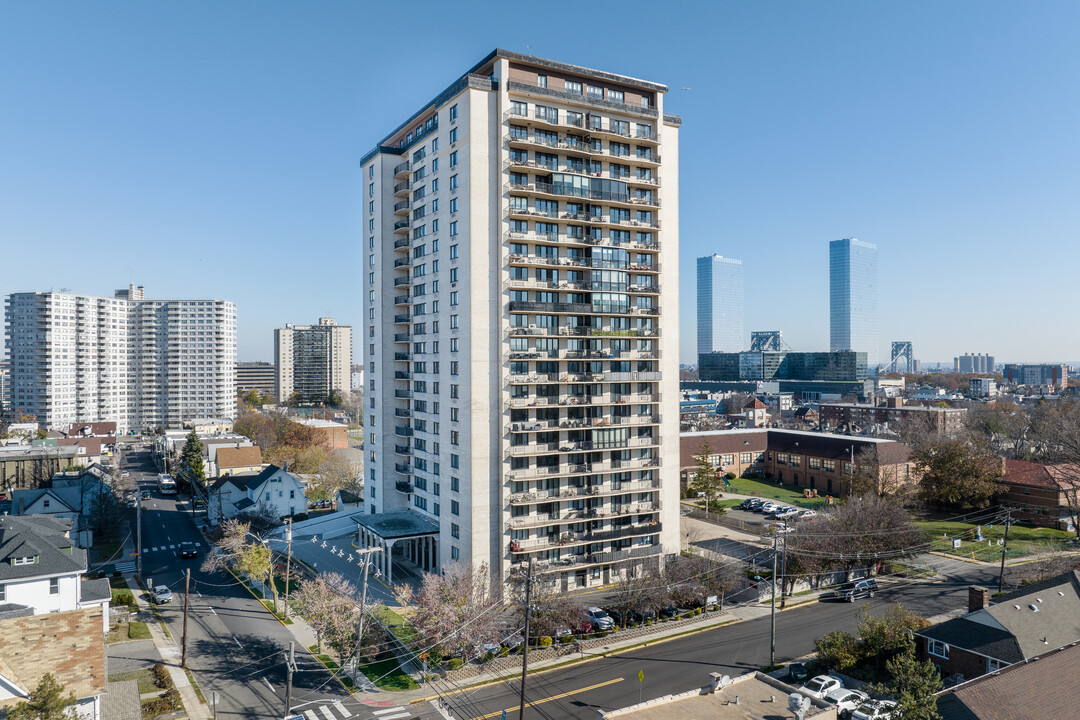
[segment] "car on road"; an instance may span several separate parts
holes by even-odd
[[[185,541],[180,543],[179,556],[182,559],[197,558],[198,550],[198,545],[193,542],[189,542]]]
[[[854,710],[870,697],[861,691],[841,687],[827,693],[823,699],[827,702],[836,706],[838,715],[843,720],[849,718]]]
[[[807,667],[802,663],[791,663],[788,667],[788,677],[792,683],[805,683],[809,676]]]
[[[152,594],[155,603],[160,604],[168,603],[172,600],[173,594],[167,586],[163,585],[155,587]]]
[[[151,495],[151,491],[147,489],[143,489],[141,492],[141,496],[143,500],[145,500],[150,499]]]
[[[605,611],[598,607],[593,606],[585,608],[585,612],[592,626],[596,630],[608,630],[615,626],[614,620]]]
[[[130,476],[130,472],[128,471],[122,471],[121,473],[121,477],[124,478],[126,478]]]
[[[851,713],[850,717],[855,720],[893,720],[894,712],[897,706],[897,702],[886,700],[868,699],[861,704]]]
[[[825,695],[832,691],[843,688],[843,683],[840,679],[827,675],[819,675],[806,682],[803,686],[799,687],[799,691],[818,699],[823,699]]]
[[[857,599],[874,597],[878,588],[876,580],[872,578],[868,578],[845,583],[834,590],[826,593],[821,596],[822,599],[844,601],[853,603]]]

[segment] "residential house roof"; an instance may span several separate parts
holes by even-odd
[[[1080,467],[1072,465],[1046,465],[1039,463],[1009,459],[1005,463],[1005,472],[1000,482],[1008,484],[1056,489],[1080,486]]]
[[[271,464],[258,472],[246,472],[220,477],[211,485],[211,492],[215,492],[226,483],[230,483],[239,488],[246,491],[250,488],[258,488],[280,471],[296,479],[294,474],[284,470],[276,465]]]
[[[103,422],[75,423],[67,430],[67,437],[73,437],[78,435],[87,436],[98,436],[102,437],[111,436],[115,436],[117,431],[117,423],[114,421]]]
[[[971,612],[961,617],[924,629],[916,634],[944,642],[952,646],[971,651],[1010,663],[1014,663],[1035,657],[1049,650],[1080,641],[1080,571],[1075,570],[998,597],[989,607]]]
[[[112,596],[111,591],[111,587],[107,578],[102,578],[98,579],[82,579],[80,589],[80,602],[87,603],[110,600]]]
[[[260,446],[247,446],[243,447],[221,447],[217,449],[216,460],[218,468],[226,468],[258,466],[262,464],[262,454]]]
[[[1080,684],[1066,680],[1076,675],[1076,669],[1080,663],[1080,644],[1075,643],[956,686],[938,696],[938,710],[943,720],[1017,720],[1037,717],[1041,720],[1072,720],[1080,714]]]
[[[756,410],[761,409],[767,409],[767,407],[760,399],[756,398],[751,398],[743,407],[743,409],[752,409]]]
[[[94,697],[104,693],[106,680],[106,664],[102,631],[102,607],[96,607],[0,620],[0,674],[11,684],[25,692],[32,691],[45,673],[52,673],[55,679],[78,698]],[[16,697],[0,701],[0,707],[16,704],[22,698]]]
[[[57,441],[58,446],[74,446],[82,449],[84,455],[91,457],[96,457],[102,455],[102,446],[115,440],[111,438],[95,437],[70,437],[68,438],[62,438]]]
[[[84,572],[87,566],[86,550],[77,547],[68,536],[72,521],[41,515],[25,517],[11,516],[0,516],[0,581],[58,574]],[[13,564],[13,558],[35,557],[36,561],[26,564]]]

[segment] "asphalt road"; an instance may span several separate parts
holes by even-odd
[[[152,496],[143,503],[143,575],[151,577],[155,585],[167,584],[174,593],[173,600],[159,609],[178,645],[183,633],[184,570],[191,569],[188,627],[188,664],[207,699],[217,692],[217,717],[221,720],[283,718],[287,672],[284,657],[293,636],[240,584],[228,573],[205,573],[200,569],[201,557],[209,549],[192,521],[189,501],[173,496],[162,496],[156,488],[156,475],[148,452],[128,452],[123,467],[131,473],[130,480],[152,490]],[[385,713],[386,708],[373,708],[354,699],[326,669],[302,647],[296,646],[298,672],[294,675],[292,710],[310,720],[344,720],[351,717],[402,720],[418,716],[412,708],[402,708],[402,713]],[[192,541],[200,544],[200,558],[182,561],[177,554],[180,542]]]
[[[645,675],[639,691],[643,700],[707,685],[709,672],[740,674],[768,666],[770,657],[770,619],[766,616],[568,667],[530,676],[527,682],[527,700],[535,705],[525,711],[528,718],[586,718],[595,716],[596,710],[623,707],[638,702],[640,671]],[[855,604],[818,602],[776,613],[776,656],[778,664],[811,653],[814,640],[833,630],[856,631],[858,611],[866,604],[875,616],[898,602],[917,614],[928,617],[966,607],[968,584],[995,584],[997,574],[990,568],[934,558],[941,575],[937,581],[888,586],[874,598]],[[519,684],[515,681],[447,696],[457,718],[498,718],[505,709],[508,716],[517,716]]]

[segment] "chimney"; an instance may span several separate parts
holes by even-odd
[[[987,588],[979,586],[969,586],[968,601],[968,613],[986,608],[989,604],[989,592]]]

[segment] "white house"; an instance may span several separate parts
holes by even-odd
[[[102,635],[107,634],[111,590],[107,579],[88,580],[81,577],[87,572],[87,551],[76,546],[70,537],[71,520],[45,516],[0,516],[0,605],[10,611],[31,610],[33,615],[60,612],[98,606],[103,610]]]
[[[208,506],[208,518],[213,523],[218,523],[223,519],[230,519],[240,513],[265,513],[277,517],[306,512],[307,506],[304,483],[299,477],[274,465],[270,465],[260,472],[239,473],[218,478],[210,487]]]
[[[92,466],[75,477],[60,475],[54,476],[51,488],[16,490],[12,492],[12,513],[19,516],[44,515],[71,521],[69,534],[78,546],[84,548],[92,546],[92,535],[89,525],[89,518],[99,495],[110,495],[111,490],[102,479],[102,473],[96,471],[99,466]]]

